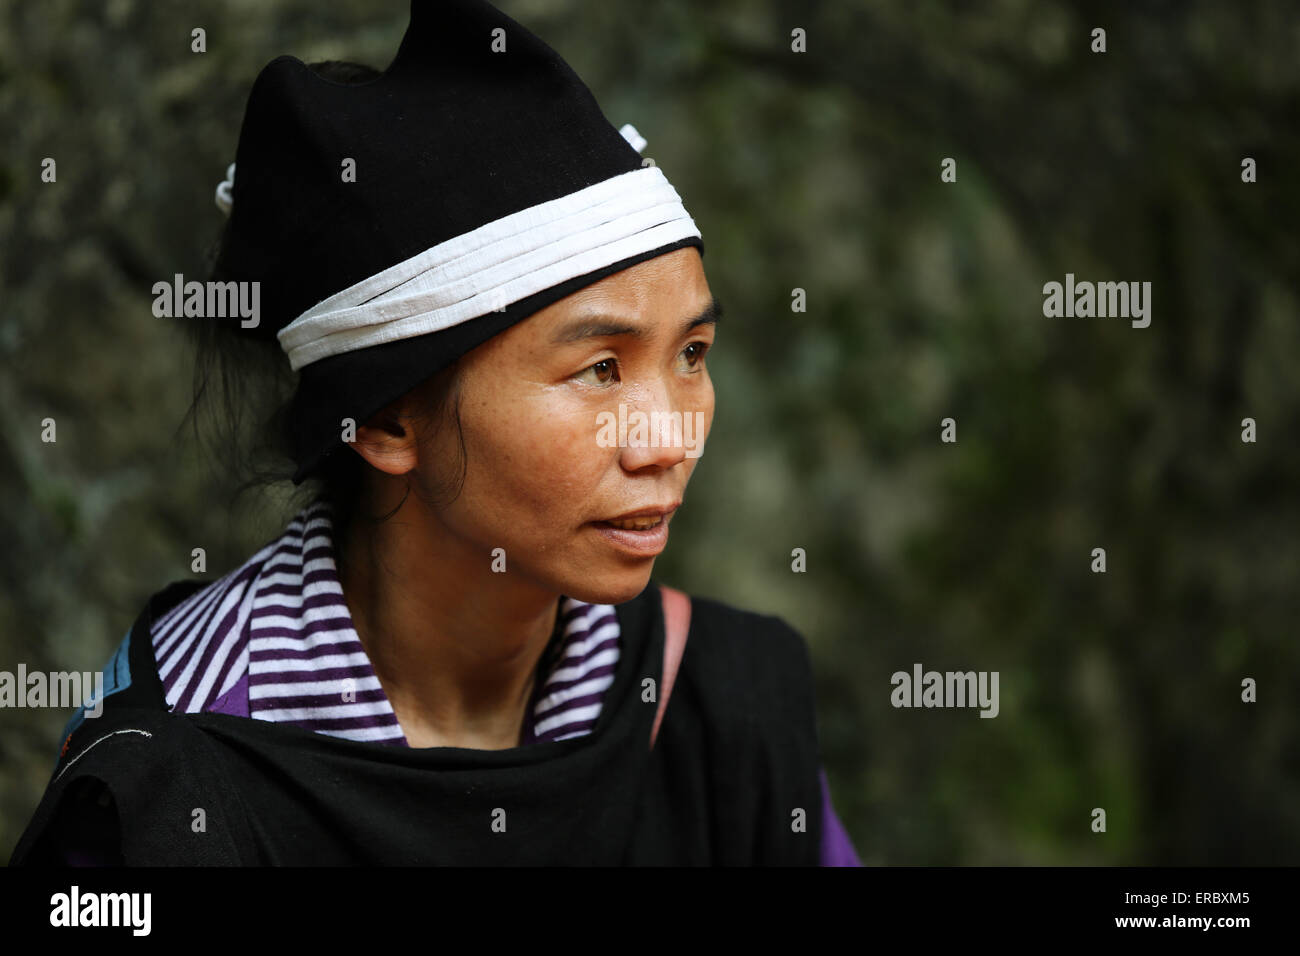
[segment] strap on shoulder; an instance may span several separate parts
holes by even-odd
[[[650,739],[650,748],[653,749],[686,644],[691,616],[691,605],[689,596],[678,590],[661,585],[665,636],[664,657],[660,697]]]

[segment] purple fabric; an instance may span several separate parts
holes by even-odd
[[[246,718],[250,716],[249,697],[249,679],[246,672],[229,691],[214,702],[208,710],[212,713],[217,713]]]
[[[820,866],[836,866],[861,867],[862,865],[850,838],[834,811],[830,795],[829,784],[824,769],[819,771],[823,799],[823,829],[820,850]]]

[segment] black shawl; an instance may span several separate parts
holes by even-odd
[[[652,583],[637,598],[616,607],[623,647],[599,720],[589,736],[492,751],[448,747],[414,748],[346,740],[288,725],[220,714],[170,714],[154,662],[150,633],[152,621],[204,582],[176,582],[150,599],[128,637],[129,685],[106,697],[101,717],[83,720],[67,740],[43,799],[13,854],[11,865],[58,863],[69,844],[108,847],[125,865],[702,865],[817,865],[822,823],[812,679],[804,638],[781,621],[696,597],[686,648],[654,750],[648,747],[656,706],[645,682],[660,684],[665,639],[659,588]]]

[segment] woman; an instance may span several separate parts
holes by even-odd
[[[178,582],[152,597],[107,668],[102,716],[75,715],[47,794],[13,856],[16,863],[857,864],[856,855],[833,812],[818,756],[809,660],[803,639],[781,621],[663,590],[649,581],[712,421],[714,394],[704,362],[720,312],[703,273],[701,235],[660,170],[641,164],[634,130],[614,131],[581,81],[550,48],[485,2],[412,3],[411,23],[394,63],[382,74],[356,65],[273,60],[254,83],[231,177],[217,192],[230,217],[212,276],[256,308],[200,317],[201,365],[261,376],[269,356],[297,387],[278,420],[298,484],[311,481],[319,492],[274,541],[221,580]]]

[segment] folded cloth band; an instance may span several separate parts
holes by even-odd
[[[647,166],[618,175],[567,195],[506,216],[444,242],[328,297],[287,325],[277,337],[294,370],[330,356],[439,331],[502,308],[555,285],[645,251],[701,234],[677,193],[657,166]]]

